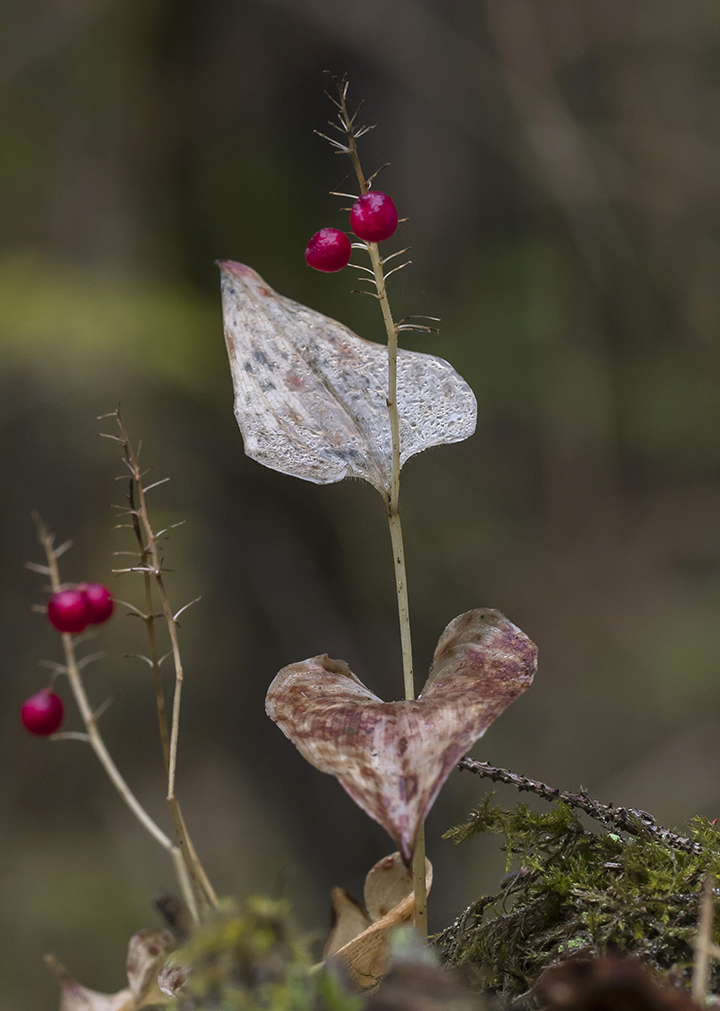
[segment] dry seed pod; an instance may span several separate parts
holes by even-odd
[[[266,696],[266,712],[313,766],[336,777],[355,802],[386,829],[396,843],[405,863],[410,862],[419,830],[438,793],[456,763],[484,733],[488,726],[531,684],[536,669],[537,649],[527,636],[495,609],[478,609],[463,614],[449,624],[439,640],[432,669],[419,700],[384,703],[358,680],[344,661],[329,659],[326,654],[287,666],[274,679]]]
[[[343,325],[274,292],[251,268],[232,261],[220,261],[225,335],[235,394],[235,412],[248,456],[271,469],[320,484],[333,483],[348,477],[362,477],[386,496],[390,492],[392,466],[391,431],[386,401],[388,388],[388,348],[360,338]],[[401,465],[413,455],[432,446],[462,441],[475,431],[476,403],[471,389],[446,361],[434,356],[400,349],[398,353],[397,396],[400,426]]]

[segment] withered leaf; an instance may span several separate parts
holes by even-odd
[[[148,1005],[166,1002],[167,998],[160,991],[158,985],[158,975],[170,953],[175,950],[176,944],[174,937],[169,931],[160,929],[144,929],[135,933],[130,939],[127,958],[127,971],[129,986],[138,1008]]]
[[[412,870],[405,865],[399,852],[395,852],[377,862],[367,875],[364,887],[364,900],[366,909],[372,921],[379,921],[413,892]]]
[[[326,654],[284,667],[272,682],[266,696],[266,711],[310,763],[320,770],[336,776],[353,800],[390,833],[406,863],[410,862],[419,829],[453,766],[484,733],[489,725],[531,684],[536,669],[537,649],[527,636],[498,611],[486,608],[470,611],[452,620],[440,637],[429,677],[418,700],[385,703],[365,687],[342,660],[330,660]]]
[[[341,324],[273,291],[251,268],[232,261],[221,261],[224,328],[235,394],[235,412],[248,456],[272,469],[320,484],[333,483],[348,477],[362,477],[387,496],[391,485],[391,431],[386,401],[388,389],[388,348],[362,339]],[[413,455],[432,446],[462,441],[475,431],[476,403],[471,389],[446,361],[434,356],[400,349],[398,353],[397,398],[400,423],[401,465]]]
[[[397,871],[400,866],[407,876],[408,886],[402,889],[404,896],[381,917],[336,952],[334,957],[342,961],[349,973],[352,982],[361,990],[374,985],[387,971],[391,947],[391,937],[396,928],[411,921],[414,913],[414,898],[411,875],[402,865],[400,854],[396,853],[379,861],[366,876],[365,891],[367,896],[369,880],[374,879],[370,884],[370,889],[382,890],[379,882],[386,877],[393,880],[392,888],[399,892]],[[432,885],[433,873],[430,861],[426,859],[426,889],[429,894]]]
[[[48,955],[44,957],[46,963],[56,974],[60,983],[61,993],[60,1011],[133,1011],[136,1007],[135,1000],[130,989],[126,988],[115,994],[106,994],[89,989],[81,985],[70,975],[62,964],[53,955]]]
[[[331,898],[331,929],[323,951],[323,959],[328,958],[367,928],[372,921],[359,902],[350,893],[339,887],[335,887],[332,891]]]
[[[77,982],[53,955],[45,956],[46,963],[58,976],[61,989],[61,1000],[60,1011],[137,1011],[145,1007],[168,1002],[168,996],[158,988],[158,975],[169,953],[175,949],[175,939],[167,930],[145,929],[139,931],[131,937],[128,948],[127,969],[129,986],[115,994],[106,994],[88,989]]]

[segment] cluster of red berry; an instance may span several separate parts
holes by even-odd
[[[79,634],[92,624],[101,624],[110,618],[114,609],[114,602],[109,590],[102,584],[83,583],[72,589],[62,590],[52,595],[48,605],[48,618],[55,629],[62,633]],[[62,699],[47,687],[25,701],[20,710],[21,721],[27,730],[36,735],[47,736],[57,731],[63,721],[64,709]]]
[[[388,195],[378,191],[371,190],[357,199],[351,208],[350,222],[353,233],[363,241],[376,243],[390,238],[396,230],[398,222],[398,213],[392,200]],[[305,259],[309,266],[324,272],[336,272],[347,266],[351,255],[351,243],[346,233],[334,228],[329,227],[322,229],[311,237],[305,252]]]

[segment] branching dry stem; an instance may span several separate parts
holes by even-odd
[[[195,892],[202,904],[218,909],[217,895],[200,861],[187,829],[175,791],[175,785],[183,670],[177,633],[177,619],[171,607],[164,583],[162,561],[158,547],[158,538],[149,520],[145,495],[148,489],[143,487],[137,454],[131,444],[118,409],[114,414],[122,437],[117,440],[121,443],[130,475],[129,513],[141,552],[141,564],[138,568],[144,575],[146,598],[146,611],[143,616],[149,636],[152,668],[155,682],[159,727],[168,780],[167,802],[182,854]],[[168,740],[167,721],[160,669],[163,658],[159,658],[155,636],[151,576],[155,582],[163,616],[167,625],[175,671],[175,688],[173,700],[171,732]],[[153,483],[150,488],[163,484],[162,480]]]
[[[398,329],[393,319],[386,290],[386,277],[377,243],[367,242],[362,244],[367,250],[372,266],[376,290],[386,328],[388,343],[388,384],[387,405],[391,429],[392,471],[390,494],[386,502],[394,565],[402,652],[405,698],[411,700],[415,698],[412,649],[407,582],[401,520],[399,512],[400,468],[400,441],[397,389]],[[361,194],[368,193],[373,176],[366,180],[357,152],[357,140],[368,129],[354,126],[357,111],[351,116],[347,108],[346,99],[348,87],[345,80],[338,83],[339,100],[332,99],[340,111],[340,118],[346,134],[347,144],[342,146],[342,151],[348,154],[356,174]],[[424,825],[420,831],[413,857],[413,875],[415,899],[415,927],[422,936],[427,937],[427,898],[425,864]]]
[[[97,725],[97,716],[93,711],[86,694],[75,652],[75,641],[70,633],[61,633],[65,658],[65,671],[86,729],[87,735],[57,735],[61,739],[72,739],[87,740],[119,794],[140,823],[171,857],[183,898],[195,923],[199,922],[198,910],[189,875],[181,851],[159,827],[141,805],[122,776],[108,751]],[[53,592],[58,592],[61,587],[57,556],[54,546],[54,536],[47,528],[38,514],[34,512],[33,517],[37,527],[39,539],[47,558],[50,579]]]

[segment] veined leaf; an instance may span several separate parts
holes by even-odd
[[[224,328],[235,394],[235,412],[249,457],[273,469],[320,484],[337,482],[346,477],[361,477],[373,485],[385,496],[390,493],[392,456],[391,433],[387,407],[388,379],[388,348],[362,339],[341,324],[274,292],[251,268],[231,261],[221,261]],[[447,362],[435,356],[399,349],[398,354],[397,391],[402,465],[409,457],[432,446],[464,440],[475,431],[476,401],[469,387]]]

